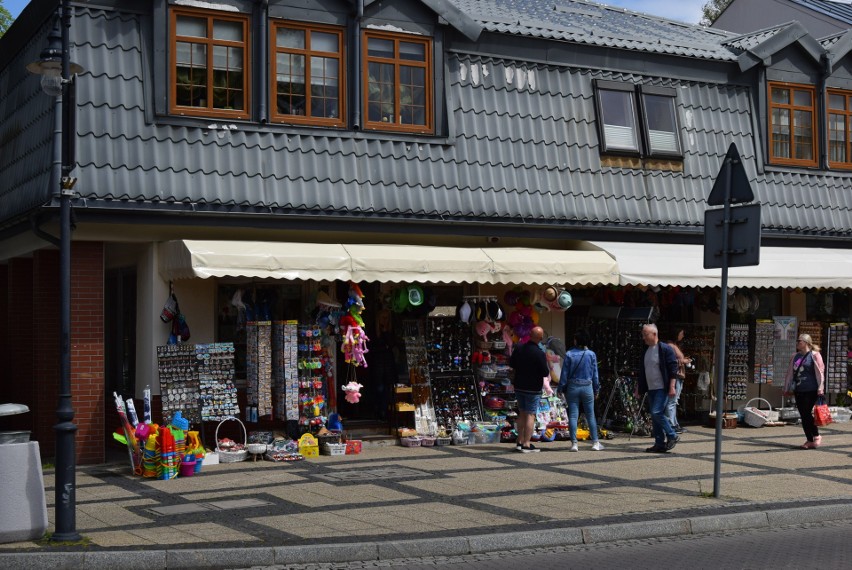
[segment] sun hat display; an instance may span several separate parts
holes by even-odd
[[[557,297],[557,302],[562,309],[567,309],[571,307],[573,303],[573,299],[571,295],[568,291],[564,290],[559,293],[558,299]]]
[[[415,284],[407,286],[408,303],[412,306],[415,307],[422,305],[424,301],[424,295],[423,291],[421,287]]]
[[[542,291],[542,296],[547,302],[551,302],[556,301],[559,293],[556,288],[552,286],[548,286]]]
[[[392,293],[391,308],[395,313],[403,313],[409,306],[409,294],[408,289],[404,287],[400,287]]]
[[[465,300],[459,307],[457,312],[460,321],[465,323],[469,322],[471,316],[472,310],[468,302]]]

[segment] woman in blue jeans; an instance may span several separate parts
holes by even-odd
[[[574,345],[567,353],[562,367],[559,385],[557,390],[565,395],[568,404],[570,433],[572,441],[571,451],[579,451],[577,440],[577,427],[579,412],[581,402],[585,413],[593,443],[592,450],[599,451],[605,449],[598,439],[599,435],[595,416],[594,405],[600,389],[597,358],[595,353],[588,349],[589,335],[584,329],[578,329],[574,335]]]

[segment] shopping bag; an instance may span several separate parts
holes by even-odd
[[[813,410],[814,424],[819,427],[826,426],[832,423],[833,421],[830,410],[823,397],[820,396]]]

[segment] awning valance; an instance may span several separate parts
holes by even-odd
[[[760,265],[754,266],[729,268],[727,285],[737,287],[796,287],[847,288],[852,287],[852,256],[848,250],[816,248],[772,247],[763,246],[760,250]],[[704,286],[717,287],[721,285],[721,269],[704,269],[704,245],[615,242],[590,242],[595,246],[610,253],[618,264],[621,285],[675,286]]]
[[[529,248],[475,248],[374,244],[331,244],[275,242],[176,240],[159,244],[159,265],[162,278],[169,280],[217,277],[248,277],[255,278],[370,281],[391,282],[510,284],[616,284],[618,280],[617,263],[605,251],[579,250],[552,250]]]

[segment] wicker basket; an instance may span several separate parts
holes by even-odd
[[[753,427],[761,427],[768,422],[777,422],[779,416],[778,412],[772,410],[771,404],[767,400],[760,398],[753,398],[747,402],[743,409],[743,419],[746,424]],[[768,406],[769,410],[762,410],[750,405],[756,401],[764,402]]]
[[[217,455],[218,453],[220,463],[232,463],[245,461],[248,455],[249,451],[246,449],[235,451],[230,451],[220,447],[218,435],[219,429],[226,421],[236,421],[242,429],[243,433],[243,441],[245,442],[247,438],[246,430],[244,425],[238,418],[231,416],[227,417],[218,424],[215,433],[215,437],[217,444]]]

